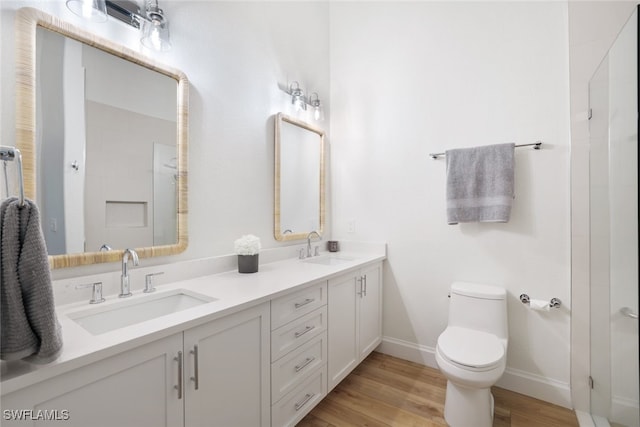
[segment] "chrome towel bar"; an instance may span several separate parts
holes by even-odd
[[[17,148],[13,147],[5,146],[0,146],[0,160],[5,161],[15,161],[16,163],[18,178],[19,186],[20,190],[19,197],[20,206],[24,206],[24,199],[25,201],[24,190],[23,174],[22,165],[22,156],[20,152]],[[8,183],[7,185],[7,194],[8,192]],[[5,175],[5,179],[7,178]],[[6,174],[6,168],[5,171]]]
[[[540,150],[542,143],[541,141],[538,141],[534,143],[524,144],[519,144],[515,145],[516,148],[532,146],[534,150]],[[429,156],[433,159],[437,159],[440,157],[444,157],[446,154],[443,152],[439,153],[430,153]]]

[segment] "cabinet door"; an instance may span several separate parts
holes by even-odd
[[[265,304],[236,313],[204,325],[187,330],[184,334],[185,362],[185,425],[189,427],[202,426],[223,426],[246,427],[268,426],[270,422],[270,332],[269,303]]]
[[[1,426],[56,426],[99,427],[128,426],[132,427],[157,426],[175,427],[183,425],[183,400],[179,399],[177,386],[179,365],[175,359],[182,348],[182,334],[180,333],[77,369],[2,397],[3,417]],[[20,413],[16,410],[26,410],[31,412],[20,411],[25,422],[14,420]]]
[[[360,299],[359,328],[359,360],[361,361],[365,358],[380,344],[382,335],[382,317],[381,313],[382,309],[382,295],[381,264],[376,264],[361,271],[361,276],[363,280],[363,292]]]
[[[328,391],[332,390],[359,362],[359,353],[357,344],[358,322],[357,309],[360,297],[358,294],[360,285],[354,272],[329,280],[328,287]]]

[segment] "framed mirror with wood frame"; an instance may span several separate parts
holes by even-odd
[[[311,231],[316,231],[322,236],[325,226],[325,131],[279,112],[275,118],[274,213],[274,238],[279,241],[305,239]]]
[[[170,88],[169,92],[175,96],[175,104],[170,107],[173,115],[169,120],[174,123],[167,133],[171,144],[175,141],[174,148],[169,147],[168,159],[161,163],[170,172],[171,184],[166,192],[173,193],[168,210],[171,226],[170,238],[157,244],[157,238],[111,245],[109,241],[104,242],[105,246],[110,246],[112,250],[101,251],[95,244],[88,247],[69,246],[71,250],[52,251],[47,241],[50,265],[53,269],[100,263],[119,261],[125,249],[130,246],[143,258],[178,254],[186,249],[188,242],[187,213],[188,191],[188,98],[189,84],[185,73],[148,58],[132,50],[92,34],[60,19],[34,8],[21,8],[16,13],[16,144],[23,156],[24,191],[27,198],[36,201],[43,200],[43,173],[38,166],[49,160],[37,149],[42,147],[42,107],[36,104],[42,100],[38,70],[42,47],[37,45],[43,29],[61,36],[71,42],[78,42],[86,48],[94,48],[124,63],[153,73],[152,79],[164,79],[175,82],[175,90]],[[114,197],[110,196],[97,208],[106,211],[111,210],[111,219],[122,221],[117,226],[139,227],[127,217],[123,220],[122,208],[131,210],[145,226],[153,220],[148,212],[153,209],[153,201],[130,202],[126,197],[121,197],[124,201],[118,204],[110,203]],[[130,150],[122,147],[104,147],[121,156],[131,155]],[[120,119],[123,129],[133,119],[131,114],[122,114]],[[79,123],[82,119],[79,114],[64,122]],[[104,176],[103,180],[116,180],[121,177],[115,176]],[[47,228],[50,221],[43,216],[43,229]],[[153,165],[144,164],[140,169],[151,169]],[[121,85],[121,81],[114,79],[113,85]],[[85,218],[91,211],[84,207]],[[74,222],[67,227],[78,226]],[[87,237],[85,232],[79,239]],[[119,234],[127,234],[126,229]]]

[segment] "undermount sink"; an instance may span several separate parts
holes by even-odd
[[[97,335],[149,320],[201,305],[215,300],[216,299],[181,289],[143,296],[130,300],[125,300],[112,304],[71,313],[66,315],[72,320],[93,335]]]
[[[329,265],[337,265],[353,261],[355,258],[336,256],[326,256],[312,257],[304,259],[303,262],[316,264]]]

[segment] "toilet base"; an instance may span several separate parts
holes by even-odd
[[[470,388],[454,384],[450,381],[447,381],[445,406],[444,412],[445,420],[450,427],[492,427],[493,421],[493,417],[494,403],[490,388]]]

